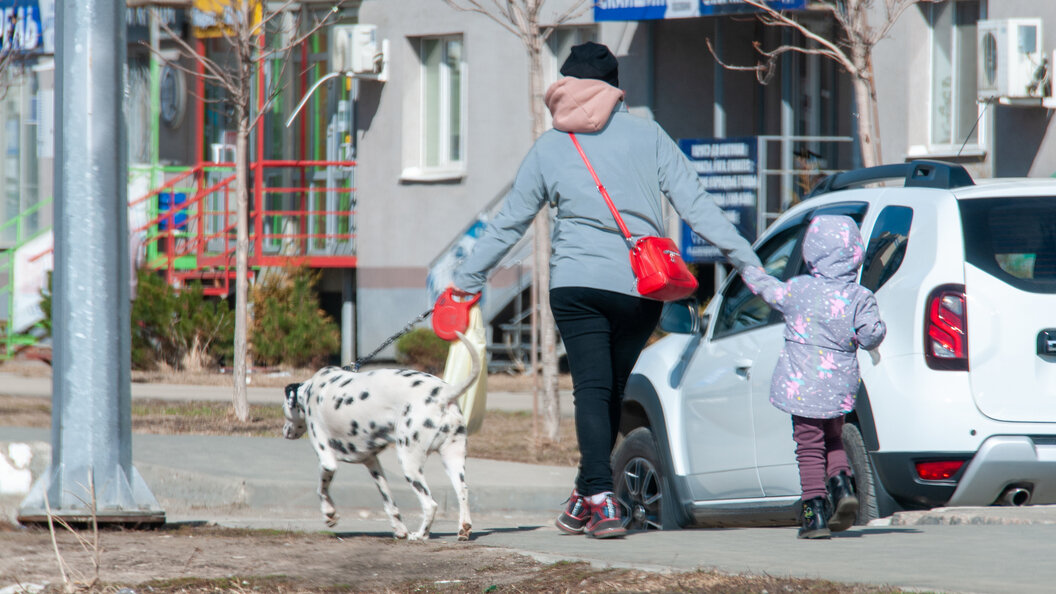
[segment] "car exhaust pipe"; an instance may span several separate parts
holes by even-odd
[[[1009,486],[998,499],[998,504],[1008,506],[1023,506],[1028,504],[1031,498],[1032,492],[1026,488],[1014,486]]]

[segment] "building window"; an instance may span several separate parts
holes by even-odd
[[[929,5],[932,36],[932,71],[930,145],[934,148],[945,146],[957,151],[961,146],[978,146],[981,142],[979,121],[982,107],[977,101],[976,38],[977,22],[981,17],[980,0],[958,0]]]
[[[421,165],[423,170],[454,170],[463,168],[465,128],[464,121],[464,76],[465,65],[462,38],[458,36],[454,37],[425,38],[421,39],[422,93],[422,136]]]

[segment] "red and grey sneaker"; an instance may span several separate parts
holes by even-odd
[[[571,534],[582,534],[590,518],[590,513],[587,500],[583,497],[574,488],[567,502],[568,504],[564,511],[555,522],[556,526],[564,532]]]
[[[587,536],[600,539],[611,538],[617,538],[625,536],[627,532],[621,517],[619,504],[611,492],[607,492],[601,504],[595,504],[586,499],[590,512],[590,518],[585,529]]]

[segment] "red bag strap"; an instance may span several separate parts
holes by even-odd
[[[612,213],[618,227],[624,236],[629,246],[633,249],[634,245],[631,235],[608,193],[596,173],[577,139],[575,133],[569,132],[568,134],[589,171],[598,189]]]

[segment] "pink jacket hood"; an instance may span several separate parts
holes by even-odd
[[[587,133],[597,132],[605,126],[609,119],[615,106],[624,98],[624,91],[599,80],[564,77],[549,87],[545,96],[545,102],[553,117],[553,128],[564,132]]]

